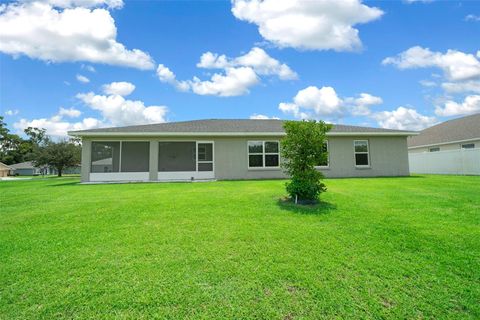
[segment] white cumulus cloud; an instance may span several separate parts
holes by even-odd
[[[476,113],[480,112],[480,95],[471,95],[465,97],[464,101],[459,103],[451,100],[445,102],[443,107],[439,106],[436,107],[435,112],[438,116],[442,116],[449,117],[447,116],[467,115]]]
[[[270,117],[266,115],[260,114],[253,114],[248,118],[256,120],[264,120],[273,119],[277,120],[281,118],[275,117]]]
[[[28,127],[32,127],[43,128],[47,130],[47,134],[52,136],[59,137],[66,137],[68,131],[75,130],[83,130],[101,127],[105,125],[101,120],[91,117],[85,118],[80,121],[74,122],[70,122],[64,119],[64,115],[65,116],[73,117],[71,114],[76,113],[73,109],[68,109],[60,108],[59,112],[53,116],[49,118],[42,118],[30,120],[26,119],[22,119],[12,125],[16,130],[22,131]]]
[[[168,109],[166,106],[155,106],[157,105],[146,106],[144,102],[139,100],[129,100],[119,94],[131,93],[135,87],[132,83],[133,89],[129,86],[118,86],[112,85],[120,82],[115,82],[103,86],[102,88],[114,89],[110,94],[102,95],[91,92],[87,93],[80,93],[75,96],[93,111],[101,114],[97,117],[88,117],[74,121],[70,121],[65,118],[79,118],[82,112],[74,108],[59,108],[58,112],[49,118],[42,118],[29,120],[24,118],[14,124],[15,129],[22,130],[30,126],[47,129],[48,135],[63,137],[67,136],[67,131],[82,130],[110,126],[115,126],[134,125],[165,122]]]
[[[326,86],[319,88],[314,86],[310,86],[299,91],[293,99],[293,102],[289,103],[283,102],[279,104],[279,109],[284,113],[291,114],[296,118],[305,119],[309,118],[316,119],[338,119],[346,116],[355,115],[367,116],[371,113],[370,107],[384,102],[381,98],[367,93],[362,93],[356,97],[339,97],[334,88]]]
[[[13,116],[18,114],[19,112],[19,110],[15,109],[13,110],[6,110],[4,114],[8,116]]]
[[[117,126],[134,125],[165,122],[168,109],[166,106],[145,106],[144,102],[139,100],[129,100],[119,94],[99,95],[92,92],[87,93],[81,93],[76,96],[79,99],[86,105],[92,109],[100,112],[103,118],[103,121],[110,125]]]
[[[29,2],[37,2],[49,4],[55,7],[62,8],[82,7],[89,8],[105,6],[111,9],[118,9],[122,8],[124,4],[122,0],[20,0],[20,2],[28,3]]]
[[[279,47],[289,47],[310,50],[325,50],[348,51],[360,49],[362,45],[359,35],[359,31],[354,26],[358,24],[367,23],[382,17],[383,11],[379,9],[362,4],[360,0],[319,0],[313,1],[301,0],[232,0],[232,13],[238,19],[257,25],[259,32],[263,38]]]
[[[253,86],[259,82],[259,79],[253,69],[249,67],[241,67],[237,68],[229,68],[225,69],[225,74],[221,74],[215,73],[210,80],[202,81],[195,76],[192,81],[188,81],[189,86],[194,93],[201,95],[215,95],[225,97],[243,95],[249,93],[249,88]]]
[[[480,15],[479,15],[470,14],[465,17],[465,21],[471,21],[476,22],[480,21]]]
[[[14,56],[26,55],[31,58],[51,62],[83,61],[130,67],[147,70],[155,68],[153,59],[146,53],[138,49],[130,50],[116,40],[117,32],[114,20],[107,8],[92,8],[103,4],[117,8],[121,6],[122,1],[80,0],[49,0],[43,1],[14,2],[2,6],[0,12],[0,52]]]
[[[446,92],[451,93],[460,93],[467,92],[480,93],[480,81],[470,80],[471,81],[455,82],[446,82],[441,84],[442,87]]]
[[[78,74],[76,76],[77,81],[81,82],[82,83],[89,83],[90,81],[90,79],[85,76]]]
[[[58,114],[58,115],[62,117],[65,116],[72,118],[75,118],[80,116],[81,115],[81,111],[74,108],[70,108],[68,109],[61,107],[60,108]]]
[[[383,65],[391,64],[396,66],[401,69],[426,68],[430,68],[434,67],[439,68],[443,71],[446,78],[452,81],[461,81],[480,77],[480,66],[479,53],[476,55],[454,50],[449,50],[445,53],[438,52],[434,52],[427,48],[423,48],[419,46],[415,46],[405,51],[394,57],[389,57],[383,60]]]
[[[411,130],[418,131],[431,126],[437,123],[437,119],[434,117],[426,116],[419,113],[413,108],[399,107],[397,109],[392,111],[388,111],[378,112],[371,116],[377,121],[379,125],[383,128],[402,130]]]
[[[224,55],[219,55],[215,53],[209,52],[204,53],[196,67],[210,69],[222,69],[230,67],[250,67],[259,75],[275,75],[284,80],[293,80],[298,78],[298,75],[286,64],[282,63],[268,55],[263,49],[254,46],[247,54],[234,58],[229,58]]]
[[[113,82],[109,84],[106,84],[102,86],[103,92],[108,95],[114,95],[127,96],[131,94],[135,89],[136,88],[134,84],[127,82],[122,82],[124,81],[120,82]]]
[[[209,52],[204,53],[201,57],[197,67],[207,69],[221,69],[222,73],[214,73],[209,80],[202,80],[198,77],[194,76],[191,80],[178,80],[174,72],[162,64],[158,65],[157,72],[157,76],[161,82],[168,83],[174,86],[181,91],[191,91],[199,95],[213,95],[225,97],[244,95],[249,93],[251,87],[259,83],[262,76],[276,76],[282,80],[292,80],[298,77],[296,73],[287,65],[269,56],[263,49],[254,47],[247,54],[234,58],[230,58],[224,55],[219,55],[215,53]]]

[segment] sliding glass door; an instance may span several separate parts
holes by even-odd
[[[161,141],[159,144],[158,171],[158,176],[160,180],[183,180],[206,179],[214,179],[214,143],[211,141]]]

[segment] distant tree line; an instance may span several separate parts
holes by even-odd
[[[66,168],[80,165],[81,151],[80,143],[78,139],[63,140],[55,141],[46,134],[46,130],[42,128],[28,127],[24,131],[26,139],[16,134],[11,133],[4,121],[3,116],[0,116],[0,162],[9,165],[22,162],[32,161],[35,166],[40,167],[45,166],[55,168],[59,177]]]

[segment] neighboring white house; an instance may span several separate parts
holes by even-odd
[[[419,135],[408,137],[409,164],[411,172],[420,173],[443,174],[457,174],[480,175],[480,114],[473,115],[447,121],[421,131]]]

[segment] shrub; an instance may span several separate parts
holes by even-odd
[[[326,134],[332,127],[321,121],[310,120],[312,121],[285,121],[284,128],[286,132],[286,137],[282,140],[281,149],[282,158],[284,159],[282,166],[292,179],[286,185],[286,191],[292,199],[299,200],[317,200],[320,194],[326,190],[325,186],[322,182],[323,174],[314,167],[324,162],[329,157],[324,147],[326,140]]]

